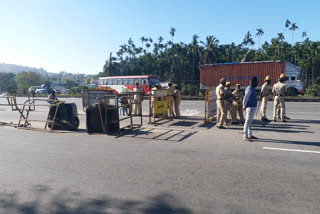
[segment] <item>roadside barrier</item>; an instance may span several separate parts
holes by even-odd
[[[86,113],[87,117],[87,125],[88,133],[95,133],[95,132],[107,134],[113,134],[117,130],[119,136],[121,136],[121,131],[129,129],[131,130],[142,127],[142,113],[138,115],[134,115],[132,111],[136,104],[138,109],[139,108],[138,112],[142,112],[142,106],[139,102],[134,102],[134,96],[142,94],[138,92],[131,92],[123,93],[112,95],[106,90],[83,90],[82,98],[83,100],[83,108]],[[127,114],[127,116],[120,117],[120,109],[124,108]],[[122,127],[121,126],[120,122],[125,120],[129,120],[129,125]],[[133,123],[134,116],[140,118],[139,123],[137,124]]]
[[[172,116],[171,113],[173,109],[171,107],[171,101],[172,103],[171,94],[171,90],[169,89],[154,89],[150,91],[149,96],[149,124],[155,124],[160,121],[166,119],[172,120]]]
[[[31,127],[31,122],[44,122],[45,124],[43,131],[46,131],[49,123],[50,123],[51,127],[50,126],[50,131],[53,131],[54,126],[56,118],[56,117],[59,107],[60,104],[64,103],[64,101],[57,100],[41,99],[28,99],[28,100],[24,102],[23,107],[19,112],[20,112],[20,117],[18,123],[17,128],[23,128],[38,129]],[[46,120],[40,120],[30,119],[29,120],[30,112],[35,110],[35,106],[48,106],[49,108],[47,118]],[[52,106],[56,106],[56,108],[52,119],[48,118],[50,117],[50,109]],[[44,104],[35,104],[38,102],[47,102]],[[32,106],[34,108],[32,111]]]
[[[205,123],[210,122],[212,122],[212,120],[216,119],[217,108],[216,99],[216,94],[215,89],[209,89],[205,91],[205,112],[204,121]]]

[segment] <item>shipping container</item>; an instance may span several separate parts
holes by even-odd
[[[243,89],[248,86],[250,82],[251,76],[257,76],[259,83],[257,89],[260,89],[263,83],[266,76],[271,76],[271,85],[277,83],[279,78],[281,74],[285,74],[288,78],[286,85],[288,87],[295,87],[298,92],[303,92],[303,82],[301,79],[301,68],[290,63],[283,61],[264,61],[260,62],[255,62],[233,63],[212,64],[200,65],[200,89],[213,89],[220,84],[220,79],[225,78],[230,82],[233,89],[236,84],[240,84]]]

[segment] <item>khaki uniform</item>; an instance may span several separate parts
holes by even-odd
[[[281,120],[284,120],[284,115],[285,103],[285,99],[286,87],[284,83],[279,82],[273,86],[272,93],[276,94],[275,95],[274,100],[274,109],[273,116],[274,120],[276,119],[277,109],[278,105],[280,105],[280,116]]]
[[[173,113],[174,96],[174,89],[175,91],[174,87],[170,86],[172,87],[167,87],[167,89],[170,89],[171,94],[169,98],[169,95],[168,94],[167,100],[168,110],[169,114],[168,114],[169,116],[171,111],[171,116],[175,115]],[[169,104],[169,100],[170,98],[170,103]]]
[[[134,115],[137,115],[137,111],[139,116],[140,115],[142,115],[142,111],[141,104],[143,97],[142,99],[143,93],[143,88],[141,87],[137,87],[139,88],[135,88],[134,87],[133,92],[139,92],[142,94],[135,94],[133,100],[135,104],[134,105]]]
[[[225,102],[224,97],[225,99],[224,90],[224,86],[221,84],[220,84],[216,87],[217,105],[217,126],[223,126],[223,125],[225,121]]]
[[[235,123],[237,122],[237,111],[239,114],[240,120],[243,124],[245,122],[243,114],[243,92],[242,90],[236,91],[238,90],[234,90],[232,94],[233,94],[234,99],[233,104],[233,113],[232,122]]]
[[[228,117],[228,113],[230,110],[231,121],[233,116],[233,111],[232,106],[233,98],[231,89],[225,89],[225,94],[226,98],[225,103],[225,122],[227,126]]]
[[[268,100],[269,90],[270,88],[267,82],[266,82],[262,85],[261,92],[262,98],[261,103],[262,101],[261,110],[260,108],[261,119],[267,119],[266,115],[266,111]]]
[[[180,106],[181,96],[181,92],[177,89],[175,89],[174,92],[174,104],[176,117],[179,118],[180,116]]]

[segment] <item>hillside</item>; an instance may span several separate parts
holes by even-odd
[[[24,66],[12,64],[0,63],[0,72],[8,73],[12,73],[17,74],[24,71],[31,72],[35,72],[43,76],[47,76],[47,71],[42,68],[37,68]]]

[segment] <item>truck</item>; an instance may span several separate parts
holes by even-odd
[[[281,73],[288,77],[286,84],[287,88],[291,87],[295,88],[297,93],[304,94],[304,83],[302,79],[302,69],[295,65],[288,62],[282,61],[257,61],[255,62],[230,63],[205,64],[200,66],[200,89],[215,89],[215,87],[219,85],[220,78],[225,78],[231,82],[231,88],[235,88],[235,84],[240,84],[243,89],[248,86],[250,82],[251,76],[257,76],[259,83],[257,90],[260,90],[266,76],[271,76],[271,85],[277,83]]]

